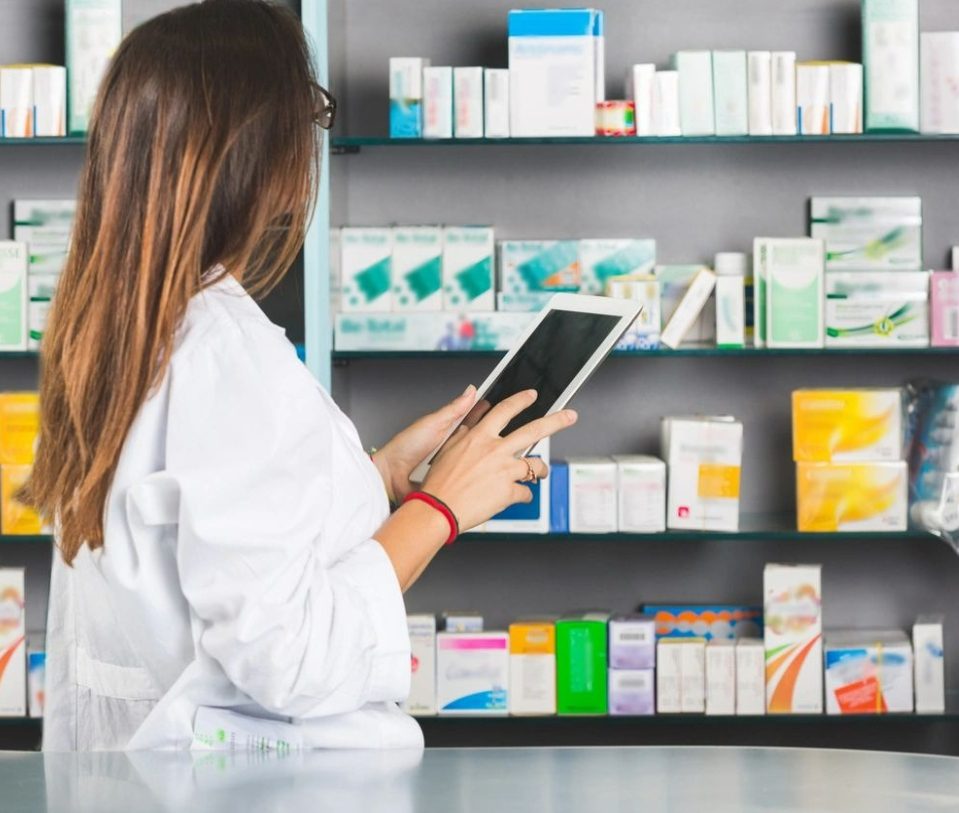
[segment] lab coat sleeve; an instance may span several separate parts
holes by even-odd
[[[220,343],[199,349],[170,370],[169,426],[167,432],[167,474],[175,478],[179,493],[177,559],[182,588],[199,626],[198,647],[221,665],[229,680],[267,711],[291,717],[317,717],[353,711],[370,702],[405,700],[410,679],[409,641],[402,593],[389,558],[375,539],[330,540],[324,520],[338,466],[357,465],[356,459],[338,461],[331,452],[332,416],[328,405],[285,341],[269,334],[233,345]]]

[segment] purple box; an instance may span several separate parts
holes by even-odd
[[[631,670],[617,670],[609,669],[608,706],[609,714],[615,716],[638,716],[653,715],[655,711],[655,699],[654,695],[655,673],[653,669]]]
[[[630,669],[634,670],[651,669],[655,667],[656,640],[655,631],[655,621],[651,616],[633,615],[619,615],[610,619],[608,627],[609,635],[609,669]]]

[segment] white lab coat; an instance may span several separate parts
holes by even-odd
[[[410,689],[410,648],[402,594],[387,555],[372,535],[389,514],[382,478],[362,449],[354,427],[298,360],[293,347],[231,276],[191,301],[165,379],[141,409],[126,439],[105,509],[105,546],[92,553],[84,547],[70,569],[55,555],[49,608],[45,750],[190,748],[194,719],[199,708],[216,707],[293,723],[308,747],[422,747],[418,724],[396,707]]]

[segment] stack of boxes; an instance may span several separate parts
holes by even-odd
[[[610,618],[608,626],[609,650],[608,694],[608,709],[610,715],[650,715],[655,713],[655,682],[656,648],[655,621],[648,616],[618,615]]]
[[[66,94],[67,72],[64,66],[34,64],[0,65],[0,138],[61,137],[67,135],[67,98]]]

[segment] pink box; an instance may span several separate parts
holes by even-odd
[[[959,273],[946,271],[933,272],[931,279],[931,308],[932,330],[932,345],[936,347],[950,347],[959,346]]]

